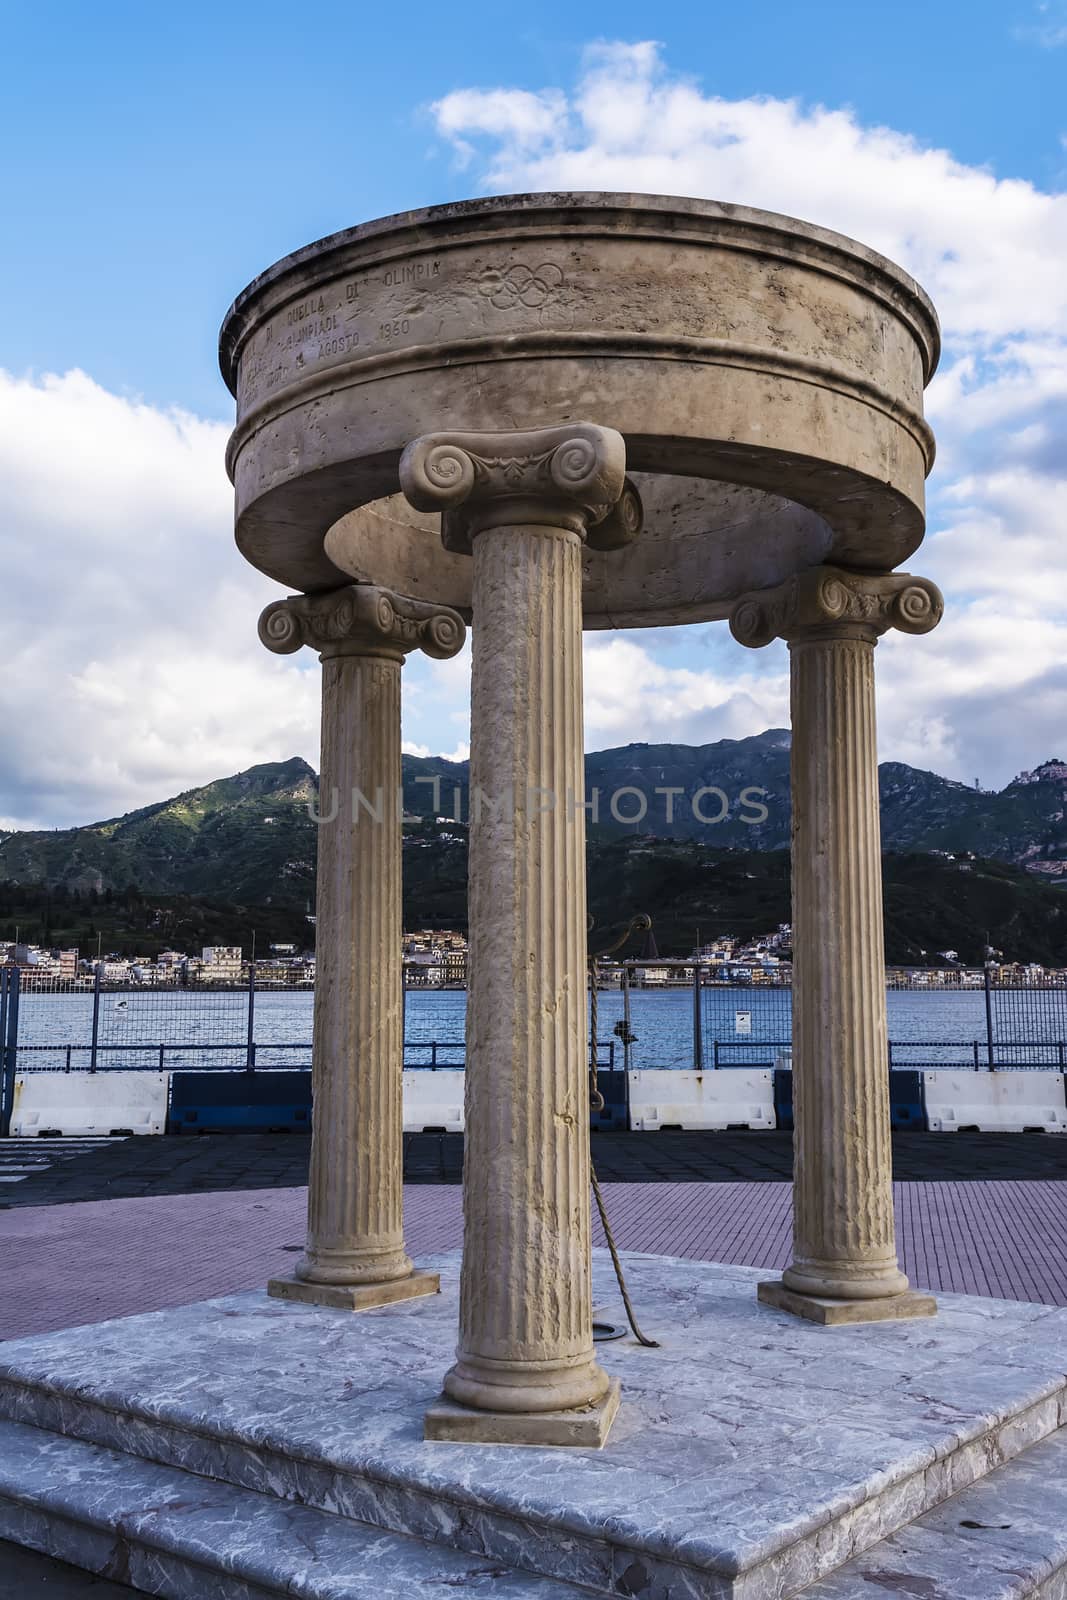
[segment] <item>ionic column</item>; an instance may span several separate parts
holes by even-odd
[[[788,641],[791,662],[792,798],[794,1182],[794,1259],[779,1282],[759,1285],[760,1300],[821,1323],[852,1322],[930,1315],[937,1309],[932,1297],[912,1293],[897,1260],[893,1209],[879,808],[873,656],[878,636],[892,626],[916,635],[931,630],[941,618],[944,602],[933,583],[904,574],[865,576],[827,567],[812,570],[775,589],[741,599],[729,619],[737,640],[755,648],[780,635]]]
[[[465,1226],[458,1358],[444,1380],[445,1397],[426,1417],[427,1438],[539,1444],[602,1444],[618,1406],[618,1390],[595,1360],[592,1332],[588,1086],[585,1057],[586,939],[581,570],[583,543],[591,529],[603,547],[625,542],[639,531],[640,502],[624,478],[625,448],[620,435],[585,423],[527,433],[429,436],[410,445],[401,462],[401,486],[416,509],[444,511],[444,535],[451,548],[472,551],[474,612],[471,729],[470,950],[466,1069]]]
[[[402,1209],[402,997],[400,673],[406,652],[420,648],[437,659],[451,657],[461,648],[466,630],[458,614],[362,584],[320,595],[293,597],[270,605],[260,618],[260,638],[274,652],[289,653],[306,644],[318,649],[323,665],[316,921],[316,978],[313,1035],[313,1111],[306,1250],[291,1278],[274,1279],[267,1287],[273,1296],[354,1310],[437,1292],[438,1274],[415,1271],[404,1247]]]

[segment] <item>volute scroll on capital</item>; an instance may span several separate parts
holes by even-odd
[[[451,551],[470,554],[473,535],[492,528],[518,524],[569,529],[599,551],[622,548],[639,534],[644,516],[638,491],[625,474],[625,441],[615,430],[590,423],[578,422],[535,430],[492,433],[441,432],[418,437],[407,446],[400,461],[400,484],[409,503],[417,510],[442,512],[442,540]]]
[[[308,645],[324,655],[378,655],[400,660],[408,653],[418,649],[436,659],[447,659],[457,654],[465,642],[466,628],[461,616],[450,608],[404,596],[374,585],[356,583],[322,594],[291,596],[268,605],[259,618],[260,641],[275,653],[288,654]]]
[[[863,574],[825,565],[797,575],[777,587],[743,596],[736,602],[729,616],[730,629],[737,641],[751,648],[761,648],[779,636],[791,642],[811,637],[854,636],[873,640],[891,628],[915,635],[929,632],[940,622],[944,609],[943,595],[933,581],[905,573]]]

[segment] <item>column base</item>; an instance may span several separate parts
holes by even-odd
[[[440,1293],[440,1277],[438,1273],[415,1270],[408,1277],[386,1282],[350,1285],[317,1283],[292,1277],[269,1279],[267,1290],[269,1295],[280,1299],[352,1311],[357,1311]]]
[[[845,1325],[885,1321],[918,1319],[937,1315],[937,1303],[934,1297],[911,1290],[867,1300],[850,1300],[809,1295],[792,1290],[779,1280],[761,1282],[757,1288],[757,1299],[761,1303],[824,1326]]]
[[[575,1409],[533,1413],[489,1412],[463,1406],[443,1396],[428,1409],[424,1420],[424,1438],[429,1441],[512,1445],[602,1448],[606,1442],[619,1408],[621,1393],[620,1380],[612,1379],[605,1395],[592,1405]]]

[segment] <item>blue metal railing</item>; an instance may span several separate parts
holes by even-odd
[[[992,1047],[992,1059],[986,1059],[989,1048],[986,1040],[942,1040],[900,1040],[888,1042],[888,1063],[890,1070],[942,1069],[995,1070],[1037,1070],[1043,1068],[1067,1070],[1067,1041],[1027,1041],[997,1040]],[[715,1070],[737,1066],[773,1066],[779,1054],[792,1054],[792,1040],[770,1040],[746,1037],[740,1040],[714,1040],[712,1065]],[[910,1052],[920,1052],[916,1059]]]
[[[201,1070],[271,1070],[279,1064],[258,1065],[260,1053],[296,1051],[306,1054],[307,1062],[287,1062],[288,1070],[311,1069],[311,1046],[309,1041],[246,1041],[214,1042],[102,1043],[97,1040],[85,1043],[45,1044],[22,1045],[18,1047],[18,1070],[22,1072],[71,1071],[84,1069],[76,1057],[88,1056],[87,1070],[91,1072],[114,1070],[178,1070],[189,1067],[188,1059],[175,1061],[175,1057],[198,1056],[202,1053],[225,1052],[242,1056],[242,1063],[201,1063]],[[465,1041],[404,1041],[404,1068],[428,1070],[463,1069],[465,1065]],[[598,1069],[614,1070],[615,1039],[598,1041]],[[129,1065],[128,1061],[108,1062],[104,1057],[125,1054],[152,1055],[151,1063]],[[32,1055],[60,1057],[64,1065],[58,1068],[50,1062],[36,1067],[22,1058]],[[429,1059],[409,1060],[409,1052],[429,1052]],[[6,996],[0,993],[0,1008],[4,1003]],[[4,1030],[0,1022],[0,1038]]]

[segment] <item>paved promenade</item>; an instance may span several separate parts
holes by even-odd
[[[184,1303],[263,1285],[269,1276],[290,1269],[303,1237],[306,1190],[293,1188],[218,1192],[16,1208],[0,1214],[0,1246],[8,1289],[0,1313],[0,1337],[9,1338]],[[1067,1183],[1039,1180],[897,1184],[896,1191],[901,1249],[906,1268],[917,1287],[1067,1305]],[[605,1183],[605,1195],[620,1247],[779,1270],[789,1259],[790,1185],[782,1182],[666,1183]],[[406,1190],[408,1244],[416,1256],[455,1247],[461,1243],[461,1189],[456,1186],[411,1185]]]
[[[14,1207],[237,1190],[295,1188],[306,1184],[310,1140],[305,1135],[237,1135],[102,1140],[0,1140],[0,1211]],[[788,1132],[672,1132],[594,1134],[593,1156],[601,1181],[682,1183],[779,1182],[792,1179],[792,1135]],[[1067,1136],[1051,1134],[900,1133],[893,1136],[894,1175],[899,1181],[1067,1180]],[[460,1184],[463,1160],[463,1135],[418,1134],[404,1136],[405,1178],[409,1184]]]

